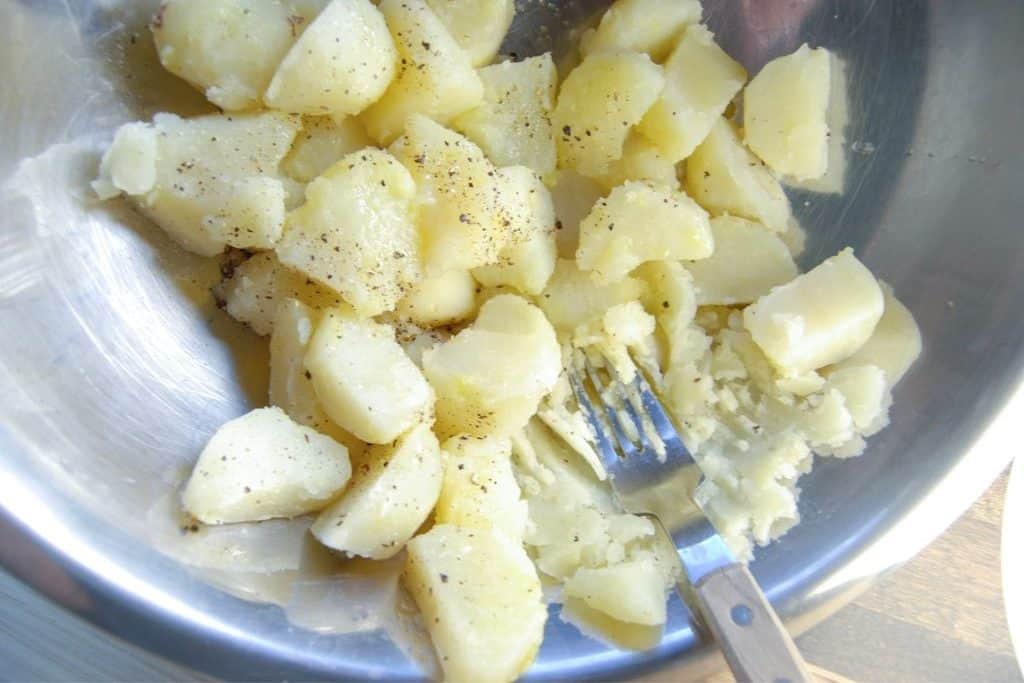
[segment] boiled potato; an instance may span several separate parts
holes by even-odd
[[[884,283],[880,283],[883,291],[885,310],[873,333],[859,349],[846,359],[832,367],[837,370],[848,367],[871,365],[881,368],[885,374],[890,387],[899,382],[913,363],[917,360],[922,350],[922,340],[920,331],[912,314],[901,302],[896,299],[891,288]]]
[[[346,553],[379,560],[391,557],[400,552],[431,512],[441,491],[443,468],[440,446],[428,425],[420,424],[393,443],[371,447],[356,467],[350,485],[339,499],[321,513],[311,527],[311,532],[324,545]]]
[[[256,410],[226,423],[215,433],[202,452],[182,495],[182,503],[187,511],[204,523],[219,524],[298,516],[324,507],[347,483],[351,470],[346,448],[328,437],[292,421],[280,408],[270,407]]]
[[[606,199],[599,200],[580,226],[580,244],[576,257],[580,270],[591,271],[594,282],[600,285],[618,281],[643,262],[656,260],[701,259],[711,255],[714,244],[707,213],[682,192],[653,187],[645,183],[631,181],[614,189]]]
[[[358,119],[354,117],[344,117],[337,119],[326,116],[304,116],[303,127],[296,137],[293,147],[282,163],[282,170],[298,182],[307,183],[318,177],[344,156],[372,145],[371,141]]]
[[[515,11],[515,0],[427,0],[428,4],[456,41],[468,56],[473,66],[478,67],[489,63],[495,56],[512,22]]]
[[[266,91],[264,99],[268,107],[294,113],[344,116],[358,113],[380,98],[396,75],[399,56],[383,16],[370,0],[331,0],[298,39],[281,62]]]
[[[634,131],[627,138],[624,144],[621,158],[611,163],[608,168],[607,172],[595,178],[606,188],[611,189],[632,180],[640,180],[678,190],[679,185],[676,164],[661,152],[659,147],[642,135]]]
[[[707,136],[686,162],[686,188],[693,198],[714,215],[728,213],[760,222],[772,231],[783,232],[788,229],[791,216],[789,202],[778,180],[744,146],[732,125],[721,117],[715,122]]]
[[[411,540],[407,546],[408,556],[402,581],[422,613],[446,680],[501,683],[515,679],[530,666],[541,642],[547,610],[542,599],[541,584],[535,568],[519,543],[494,530],[483,530],[442,524]]]
[[[571,170],[559,170],[554,176],[550,189],[556,215],[556,238],[559,256],[563,258],[574,258],[578,247],[580,222],[590,211],[593,206],[605,193],[605,188],[595,180]]]
[[[224,110],[256,109],[262,105],[262,96],[280,63],[294,43],[299,32],[314,18],[321,3],[249,0],[164,0],[151,25],[158,56],[164,68],[187,81],[204,92],[208,100]]]
[[[562,330],[571,331],[597,317],[613,306],[640,298],[644,291],[644,285],[635,278],[625,277],[604,285],[595,285],[589,273],[579,269],[574,260],[559,259],[548,285],[537,300],[552,325]]]
[[[286,191],[277,170],[299,128],[298,119],[277,114],[263,113],[228,116],[214,114],[186,120],[172,114],[156,114],[152,124],[134,123],[121,127],[101,162],[99,179],[93,184],[101,198],[110,198],[124,191],[132,197],[144,213],[185,248],[203,256],[214,256],[228,245],[241,248],[271,248],[279,239],[284,221]]]
[[[289,298],[297,299],[307,306],[317,309],[329,308],[340,305],[342,301],[334,291],[313,281],[306,276],[280,263],[274,251],[256,253],[235,268],[230,276],[214,288],[214,293],[226,312],[235,319],[247,325],[257,334],[266,335],[271,333],[278,308]]]
[[[436,275],[446,270],[459,269],[464,270],[495,262],[510,236],[510,220],[500,216],[497,193],[496,170],[477,146],[462,136],[423,116],[416,115],[409,117],[404,135],[391,146],[391,151],[407,168],[416,182],[419,201],[423,261],[427,275]]]
[[[444,125],[460,114],[480,105],[483,99],[483,86],[469,58],[424,0],[383,0],[380,5],[398,49],[400,60],[398,74],[382,98],[364,113],[363,121],[370,135],[382,144],[390,144],[405,128],[407,119],[414,114],[422,114]]]
[[[362,316],[372,316],[392,309],[419,278],[419,237],[416,226],[415,200],[416,186],[410,174],[394,157],[381,150],[368,149],[348,155],[306,187],[306,204],[289,214],[285,233],[276,250],[280,260],[337,292]]]
[[[776,288],[743,311],[744,325],[758,345],[775,365],[786,374],[799,374],[841,361],[849,357],[869,339],[883,313],[884,305],[883,295],[876,279],[848,248],[785,285]]]
[[[637,127],[641,134],[655,142],[667,159],[676,162],[689,156],[703,140],[745,82],[747,74],[741,65],[729,57],[714,41],[714,37],[706,27],[694,24],[688,27],[664,65],[666,84],[658,100],[645,115]]]
[[[326,413],[341,427],[365,442],[379,444],[388,443],[416,424],[429,421],[434,399],[433,393],[419,369],[411,361],[396,341],[392,327],[368,320],[358,320],[342,309],[334,309],[324,314],[309,343],[304,362],[312,378],[317,397]]]
[[[476,322],[444,343],[423,353],[424,372],[437,394],[437,430],[439,435],[504,436],[519,430],[536,411],[541,398],[552,389],[561,371],[561,352],[553,330],[541,311],[516,295],[499,295],[489,300],[482,306]]]
[[[604,14],[595,32],[581,42],[581,50],[586,54],[604,50],[613,51],[628,51],[648,53],[655,61],[660,61],[669,53],[676,38],[686,25],[700,23],[702,10],[699,0],[617,0]]]
[[[476,310],[477,283],[467,270],[449,270],[436,275],[422,278],[397,305],[396,312],[400,318],[408,319],[417,325],[428,328],[451,324],[470,318]]]
[[[665,82],[661,69],[644,54],[625,52],[597,52],[589,56],[567,76],[562,84],[553,116],[560,165],[590,176],[600,176],[608,172],[610,164],[620,158],[631,127],[638,123],[660,95]]]
[[[435,513],[435,521],[439,524],[451,524],[465,528],[496,529],[515,542],[521,542],[524,536],[528,509],[521,497],[520,490],[511,465],[511,445],[507,439],[453,437],[444,444],[443,449],[445,455],[443,484]]]
[[[831,373],[828,377],[826,386],[838,391],[843,397],[846,408],[850,414],[854,425],[862,435],[869,436],[875,433],[888,423],[888,409],[891,403],[890,388],[884,371],[876,366],[864,365],[844,367]]]
[[[768,293],[772,288],[794,279],[799,272],[786,245],[778,236],[757,223],[733,216],[721,216],[710,220],[715,249],[710,258],[685,264],[697,286],[697,301],[699,305],[728,305],[749,303]]]
[[[511,61],[485,67],[477,71],[484,88],[483,103],[454,119],[452,126],[481,147],[491,161],[500,166],[527,166],[543,177],[548,177],[555,169],[557,158],[551,115],[555,104],[558,75],[550,53],[517,62]]]
[[[589,606],[623,622],[650,625],[664,624],[667,617],[665,588],[659,571],[653,563],[635,560],[598,568],[581,567],[564,584],[564,594],[581,600]]]
[[[803,180],[819,178],[825,174],[828,164],[829,131],[827,121],[831,74],[830,53],[822,48],[812,50],[805,44],[792,54],[775,59],[765,65],[744,91],[743,107],[744,137],[749,148],[776,171]]]
[[[556,229],[556,218],[550,193],[535,172],[523,165],[499,169],[496,174],[498,186],[498,198],[501,214],[511,221],[509,242],[498,255],[497,263],[473,268],[472,276],[487,287],[510,286],[525,294],[536,295],[543,290],[554,269],[557,256]]]

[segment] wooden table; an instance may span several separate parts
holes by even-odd
[[[1002,601],[999,554],[1001,514],[1006,485],[1005,474],[975,506],[919,557],[880,581],[854,602],[797,641],[809,662],[832,673],[833,680],[845,677],[865,682],[923,682],[990,683],[1023,680],[1013,655]],[[0,681],[145,680],[199,680],[192,674],[107,637],[81,621],[73,619],[0,571]],[[645,683],[680,681],[679,674],[667,671],[644,678]],[[725,675],[714,678],[715,682],[731,680]]]

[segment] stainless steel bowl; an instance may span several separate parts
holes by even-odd
[[[144,513],[171,487],[170,471],[189,462],[216,426],[261,401],[261,344],[206,306],[209,268],[173,247],[160,232],[128,212],[92,203],[85,184],[94,175],[98,148],[117,124],[165,109],[200,112],[203,102],[184,85],[159,74],[144,23],[152,3],[109,0],[6,0],[0,6],[0,416],[0,560],[29,584],[111,632],[188,666],[220,676],[246,679],[413,678],[418,671],[380,631],[328,636],[290,626],[279,608],[238,600],[149,548]],[[1024,4],[1014,0],[706,0],[708,19],[729,51],[753,69],[806,40],[835,50],[848,64],[849,123],[845,134],[846,176],[841,196],[792,191],[796,211],[810,233],[805,266],[851,243],[875,272],[891,283],[921,323],[926,345],[922,359],[898,388],[892,426],[872,440],[867,455],[853,461],[821,460],[803,483],[802,524],[759,555],[753,569],[782,613],[803,629],[833,611],[875,576],[913,555],[968,506],[1012,457],[1009,451],[985,447],[985,428],[1016,428],[1009,401],[1018,384],[1024,352],[1024,256],[1020,220],[1024,213],[1024,139],[1019,130],[1024,107]],[[679,603],[673,603],[665,638],[658,648],[638,654],[610,650],[551,616],[534,678],[621,677],[681,657],[698,658]],[[598,2],[563,5],[525,0],[508,47],[523,55],[558,43],[565,27],[598,9]]]

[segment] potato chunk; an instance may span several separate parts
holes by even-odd
[[[388,443],[416,424],[429,421],[434,398],[433,392],[420,371],[395,340],[393,329],[383,324],[353,318],[343,310],[336,309],[326,313],[317,327],[305,357],[305,367],[310,372],[317,396],[328,415],[340,426],[366,442],[379,444]]]
[[[883,313],[884,301],[880,287],[872,274],[854,255],[851,249],[845,249],[812,270],[773,290],[744,310],[744,325],[768,358],[785,374],[797,375],[846,359],[861,347],[870,337]]]
[[[285,234],[277,248],[280,260],[339,293],[361,316],[371,316],[390,310],[419,278],[419,235],[416,227],[414,202],[416,186],[407,170],[387,152],[371,148],[348,155],[306,187],[306,203],[289,215]]]
[[[350,486],[338,500],[320,514],[311,527],[312,534],[324,545],[349,554],[375,559],[386,559],[398,553],[423,523],[434,507],[441,489],[443,468],[440,446],[428,425],[418,425],[393,443],[371,447],[361,459],[362,463],[356,467]]]
[[[579,243],[579,226],[598,199],[605,195],[605,189],[597,181],[571,170],[559,170],[550,185],[551,194],[557,218],[556,227],[556,236],[559,256],[566,258],[574,258]]]
[[[520,489],[511,466],[511,446],[508,439],[453,437],[444,444],[445,459],[443,484],[435,513],[436,523],[451,524],[466,528],[497,529],[513,541],[521,542],[524,537],[528,510],[525,502],[521,498]]]
[[[686,264],[697,288],[697,301],[699,305],[729,305],[749,303],[768,293],[772,288],[790,281],[797,276],[798,270],[786,245],[778,236],[759,224],[738,217],[720,216],[710,221],[715,248],[710,258]]]
[[[707,136],[686,162],[686,188],[693,198],[714,215],[729,213],[760,222],[772,231],[783,233],[787,230],[791,214],[788,200],[778,180],[744,147],[732,124],[720,117],[712,127]]]
[[[659,99],[646,114],[638,126],[638,131],[655,143],[670,161],[679,161],[689,156],[703,140],[745,82],[747,75],[743,67],[731,58],[716,44],[710,31],[700,24],[687,27],[683,36],[664,65],[666,85]]]
[[[317,3],[249,0],[164,0],[151,26],[158,55],[164,68],[187,81],[205,93],[208,100],[224,110],[259,109],[263,94],[280,63],[294,43],[298,32],[316,15]]]
[[[477,146],[462,136],[423,116],[415,115],[409,118],[404,135],[391,146],[391,151],[406,167],[416,181],[419,201],[423,261],[427,275],[435,275],[447,270],[459,269],[464,270],[495,262],[509,237],[510,219],[500,217],[497,195],[496,170]]]
[[[661,68],[643,54],[626,52],[598,52],[589,56],[567,76],[561,87],[553,117],[559,160],[563,167],[574,168],[585,175],[599,176],[607,172],[610,164],[622,156],[623,147],[632,126],[638,123],[660,95],[664,84]]]
[[[438,275],[422,278],[398,304],[396,312],[400,317],[411,321],[420,327],[431,328],[456,323],[471,317],[476,309],[477,284],[470,272],[463,270],[449,270]]]
[[[511,221],[509,242],[499,254],[497,263],[472,269],[472,277],[487,287],[510,286],[525,294],[535,295],[541,292],[553,272],[557,255],[556,230],[556,219],[551,195],[539,177],[528,167],[514,166],[497,170],[498,200],[504,215]]]
[[[296,137],[293,147],[282,163],[282,169],[292,178],[303,183],[308,183],[323,173],[344,156],[372,145],[371,141],[358,119],[354,117],[347,117],[336,119],[325,116],[304,116],[303,121],[303,128]]]
[[[535,568],[521,545],[497,531],[462,528],[444,523],[410,541],[403,582],[421,611],[447,680],[502,683],[513,680],[530,666],[540,644],[547,612],[542,600],[541,584]]]
[[[581,224],[577,262],[581,270],[591,271],[596,284],[608,284],[619,280],[643,262],[655,260],[702,259],[711,255],[714,245],[707,213],[682,192],[656,188],[644,183],[631,181],[614,189],[606,199],[599,200]]]
[[[357,114],[382,96],[397,72],[398,54],[384,18],[370,0],[331,0],[298,39],[281,62],[266,91],[264,99],[268,107],[294,113],[344,115]]]
[[[624,144],[621,158],[610,164],[606,173],[596,178],[605,188],[612,189],[631,180],[637,180],[678,190],[679,184],[676,164],[663,154],[659,147],[644,136],[634,131],[627,138]]]
[[[635,278],[625,277],[604,285],[598,285],[593,282],[589,273],[579,269],[573,259],[559,259],[548,285],[536,301],[556,328],[571,331],[580,325],[600,316],[611,307],[638,299],[644,291],[644,285]]]
[[[616,0],[604,14],[595,32],[581,41],[581,50],[586,54],[604,50],[620,50],[648,53],[652,59],[659,62],[669,53],[676,38],[686,25],[700,23],[702,10],[699,0]]]
[[[424,372],[437,394],[437,432],[445,437],[463,433],[472,436],[504,436],[521,428],[536,411],[541,398],[552,389],[561,371],[560,349],[553,330],[541,311],[516,295],[499,295],[484,303],[474,324],[446,342],[423,353]]]
[[[858,350],[845,360],[833,366],[834,370],[850,367],[869,365],[877,366],[884,371],[890,387],[898,383],[923,351],[921,333],[912,314],[895,296],[891,288],[886,283],[880,283],[883,291],[885,310],[870,338]]]
[[[262,520],[277,517],[293,517],[320,509],[344,487],[351,473],[347,450],[344,446],[310,428],[299,425],[277,407],[255,410],[223,425],[206,445],[182,494],[182,502],[188,512],[204,523],[217,524]]]
[[[565,584],[564,591],[566,596],[580,599],[589,606],[623,622],[648,625],[660,625],[666,622],[666,593],[663,579],[659,570],[651,561],[634,560],[599,568],[580,567]]]
[[[93,186],[104,200],[123,192],[131,195],[143,212],[185,248],[203,256],[216,255],[228,245],[243,248],[270,248],[279,240],[284,220],[286,192],[277,170],[298,129],[298,119],[277,114],[265,113],[248,115],[209,115],[186,120],[171,114],[157,114],[152,124],[133,123],[122,127],[101,162],[100,177]]]
[[[501,166],[527,166],[545,178],[555,170],[556,160],[555,140],[551,118],[555,103],[557,83],[557,72],[550,52],[518,62],[505,62],[482,68],[478,72],[484,87],[484,98],[480,106],[466,112],[453,121],[452,126],[480,146],[494,164]]]
[[[475,68],[489,63],[496,55],[514,17],[515,11],[515,0],[427,0],[428,4],[435,13],[451,35],[466,53]]]
[[[369,134],[381,144],[390,144],[404,129],[408,118],[413,114],[422,114],[444,125],[460,114],[479,105],[483,98],[483,86],[467,55],[424,0],[383,0],[380,5],[398,49],[400,60],[398,74],[382,98],[364,113],[363,120]]]
[[[765,65],[745,90],[743,104],[744,134],[747,145],[774,170],[801,180],[821,178],[825,173],[828,165],[829,130],[826,117],[830,95],[831,66],[829,52],[823,48],[811,49],[805,44],[792,54],[775,59]]]

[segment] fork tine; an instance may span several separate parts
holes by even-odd
[[[613,446],[606,435],[606,430],[594,408],[592,403],[575,369],[568,372],[568,378],[578,405],[594,435],[598,452],[601,457],[606,468],[612,467],[618,460],[618,456]]]
[[[593,365],[585,359],[585,369],[598,396],[599,401],[603,407],[612,428],[612,434],[619,447],[619,452],[625,457],[632,457],[637,454],[637,450],[631,439],[626,435],[619,411],[614,408],[608,399],[608,388]]]
[[[659,436],[666,445],[676,450],[683,449],[689,454],[676,429],[663,407],[651,388],[642,371],[638,368],[633,381],[634,386],[639,394],[643,407]]]

